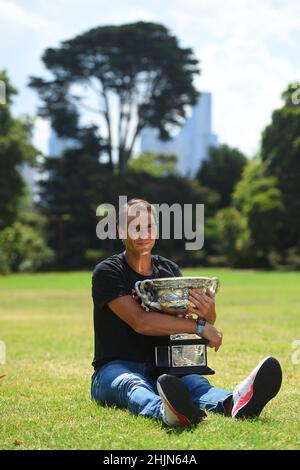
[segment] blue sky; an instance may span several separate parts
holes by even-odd
[[[38,100],[34,92],[26,87],[29,75],[44,75],[44,69],[40,58],[45,48],[56,46],[63,40],[97,25],[126,23],[140,20],[162,22],[177,35],[182,45],[192,47],[201,63],[202,74],[197,81],[198,90],[213,92],[213,129],[218,135],[220,141],[239,148],[250,156],[259,149],[260,133],[270,120],[272,111],[281,104],[280,96],[288,83],[300,81],[299,45],[300,41],[300,0],[159,0],[109,0],[36,0],[0,0],[0,69],[5,68],[19,91],[14,107],[15,114],[35,114]],[[44,152],[47,148],[48,124],[38,119],[35,128],[34,141]]]

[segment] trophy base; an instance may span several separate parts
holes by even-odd
[[[163,367],[157,368],[158,372],[161,374],[168,374],[180,377],[192,374],[205,375],[214,375],[215,371],[209,367],[207,366],[190,366],[188,367]]]

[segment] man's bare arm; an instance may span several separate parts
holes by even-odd
[[[163,336],[171,334],[186,333],[197,333],[197,326],[195,321],[191,319],[179,318],[173,316],[161,314],[153,311],[145,312],[141,306],[130,296],[123,296],[112,300],[108,304],[109,308],[132,328],[138,333],[145,335],[159,336]]]
[[[120,318],[138,333],[143,335],[158,336],[163,336],[184,333],[193,334],[197,333],[197,323],[192,319],[175,317],[170,315],[162,314],[153,311],[145,312],[141,306],[129,295],[116,298],[109,302],[108,303],[109,308]],[[217,350],[220,346],[222,342],[222,334],[217,331],[213,326],[207,323],[203,329],[203,337],[209,339],[209,345]]]

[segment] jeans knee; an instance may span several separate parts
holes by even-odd
[[[196,389],[200,388],[203,392],[204,393],[212,387],[212,386],[206,377],[196,374],[191,374],[186,376],[182,377],[182,380],[189,389],[191,392]]]
[[[135,373],[136,374],[128,373],[123,373],[123,374],[119,376],[113,381],[111,386],[112,390],[116,390],[125,389],[128,393],[135,390],[137,388],[141,387],[149,389],[151,388],[149,386],[143,377],[142,375]]]

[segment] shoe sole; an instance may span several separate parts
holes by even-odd
[[[197,423],[207,415],[202,410],[197,408],[192,402],[190,392],[182,381],[174,376],[164,374],[157,380],[157,390],[164,403],[175,416],[177,417],[180,424],[187,427]],[[176,395],[173,393],[176,389]]]
[[[248,418],[250,419],[259,416],[264,407],[271,399],[275,397],[280,389],[282,381],[282,371],[279,362],[273,357],[269,357],[262,365],[258,371],[252,385],[252,395],[249,401],[239,409],[233,416],[233,418]]]

